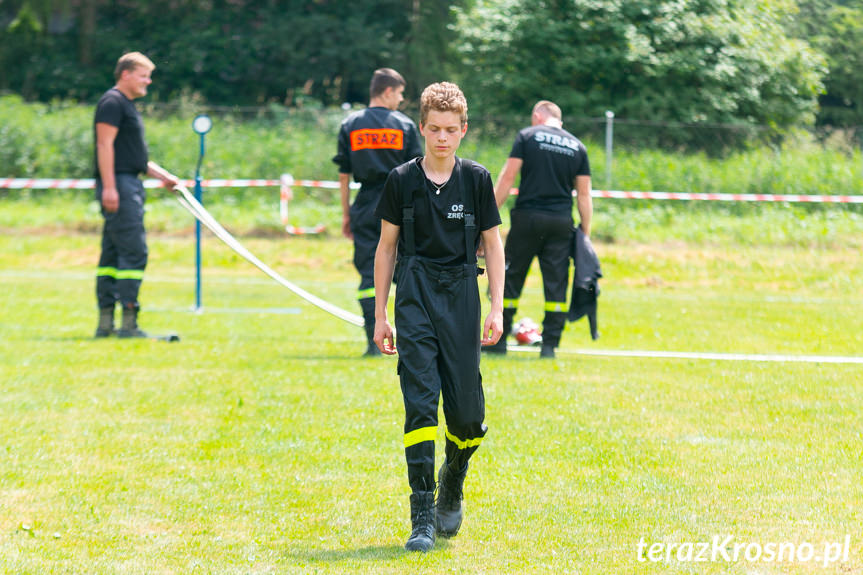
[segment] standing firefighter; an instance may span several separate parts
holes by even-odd
[[[521,173],[518,197],[511,213],[511,229],[507,237],[505,250],[506,268],[503,321],[504,337],[494,346],[485,350],[498,353],[506,353],[506,336],[510,331],[527,274],[534,257],[538,256],[543,282],[545,301],[545,314],[543,325],[541,357],[552,358],[559,343],[566,319],[568,274],[573,229],[572,208],[572,188],[576,189],[580,226],[585,236],[589,236],[592,212],[590,167],[585,147],[577,138],[562,128],[561,109],[551,101],[540,101],[533,107],[532,126],[519,131],[512,148],[510,155],[498,180],[495,193],[498,206],[503,205],[510,193],[516,174]]]
[[[361,277],[358,296],[364,319],[367,341],[366,356],[381,355],[373,340],[375,324],[374,292],[374,259],[381,228],[380,219],[375,212],[385,181],[391,169],[411,159],[422,155],[416,124],[396,109],[403,100],[405,81],[399,73],[389,68],[375,70],[371,81],[369,107],[346,118],[340,128],[338,139],[338,153],[332,160],[338,165],[343,217],[342,232],[344,236],[354,241],[354,264]],[[362,185],[354,201],[350,204],[350,175]]]
[[[484,398],[480,370],[480,346],[494,344],[502,334],[503,249],[498,230],[500,220],[489,173],[480,164],[454,156],[467,129],[467,103],[460,89],[452,83],[439,83],[428,86],[422,93],[420,129],[426,144],[426,155],[399,166],[389,175],[377,212],[384,219],[375,259],[376,326],[374,340],[384,354],[399,354],[398,369],[405,408],[404,442],[410,488],[412,532],[405,546],[407,550],[426,551],[432,548],[436,534],[446,537],[455,536],[462,522],[462,489],[470,458],[486,435]],[[485,249],[492,307],[482,327],[476,252],[481,239]],[[438,498],[435,504],[435,450],[439,398],[442,394],[446,420],[445,459],[438,474]],[[396,275],[395,320],[398,336],[397,345],[387,315],[387,302],[394,271]]]
[[[122,324],[117,337],[147,337],[146,333],[139,329],[137,322],[139,307],[138,296],[148,257],[144,220],[145,189],[138,175],[143,173],[161,180],[167,188],[179,183],[176,177],[148,159],[148,150],[144,135],[143,123],[133,101],[146,95],[155,64],[140,52],[124,54],[118,61],[114,73],[116,84],[101,97],[97,105],[94,118],[96,199],[100,202],[104,223],[96,288],[99,311],[99,322],[95,337],[107,337],[114,333],[114,305],[119,301],[122,307]]]

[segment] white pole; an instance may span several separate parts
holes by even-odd
[[[606,190],[612,190],[612,166],[613,144],[613,124],[615,113],[609,110],[605,112],[606,118]]]

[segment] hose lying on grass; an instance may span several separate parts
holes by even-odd
[[[220,224],[189,191],[185,186],[179,184],[173,188],[179,194],[177,198],[180,204],[217,237],[237,253],[280,284],[311,304],[347,322],[360,327],[364,326],[364,321],[362,317],[342,309],[306,291],[284,278],[250,252],[235,238],[226,230]]]

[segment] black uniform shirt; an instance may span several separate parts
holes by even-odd
[[[397,226],[402,226],[403,210],[403,187],[410,186],[413,190],[414,219],[416,254],[441,265],[454,265],[466,263],[463,191],[466,185],[474,187],[474,208],[476,220],[476,236],[474,240],[474,250],[478,246],[481,232],[502,224],[495,200],[493,186],[490,174],[483,166],[468,160],[468,169],[461,170],[461,162],[457,160],[452,175],[438,195],[419,164],[419,158],[399,166],[390,173],[375,215]],[[405,253],[403,233],[399,237],[398,253]]]
[[[133,102],[116,88],[111,88],[100,99],[96,107],[94,123],[94,143],[95,141],[95,123],[106,123],[119,129],[114,143],[114,161],[115,173],[139,174],[147,171],[148,157],[148,150],[144,136],[144,128],[142,120]],[[100,178],[98,163],[98,158],[96,155],[95,177]]]
[[[589,176],[590,170],[587,152],[583,144],[571,134],[561,128],[540,125],[523,129],[518,133],[509,157],[523,159],[519,189],[515,208],[542,211],[572,213],[572,191],[576,176],[584,175]]]
[[[340,173],[353,174],[355,181],[360,182],[363,188],[379,188],[386,179],[391,169],[411,159],[423,155],[416,126],[412,120],[400,112],[381,107],[370,107],[352,114],[342,122],[338,137],[338,153],[332,160],[338,165]]]

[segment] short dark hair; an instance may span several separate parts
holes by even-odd
[[[381,68],[374,71],[370,84],[370,97],[374,98],[384,93],[387,88],[394,88],[407,85],[404,79],[396,70],[389,68]]]

